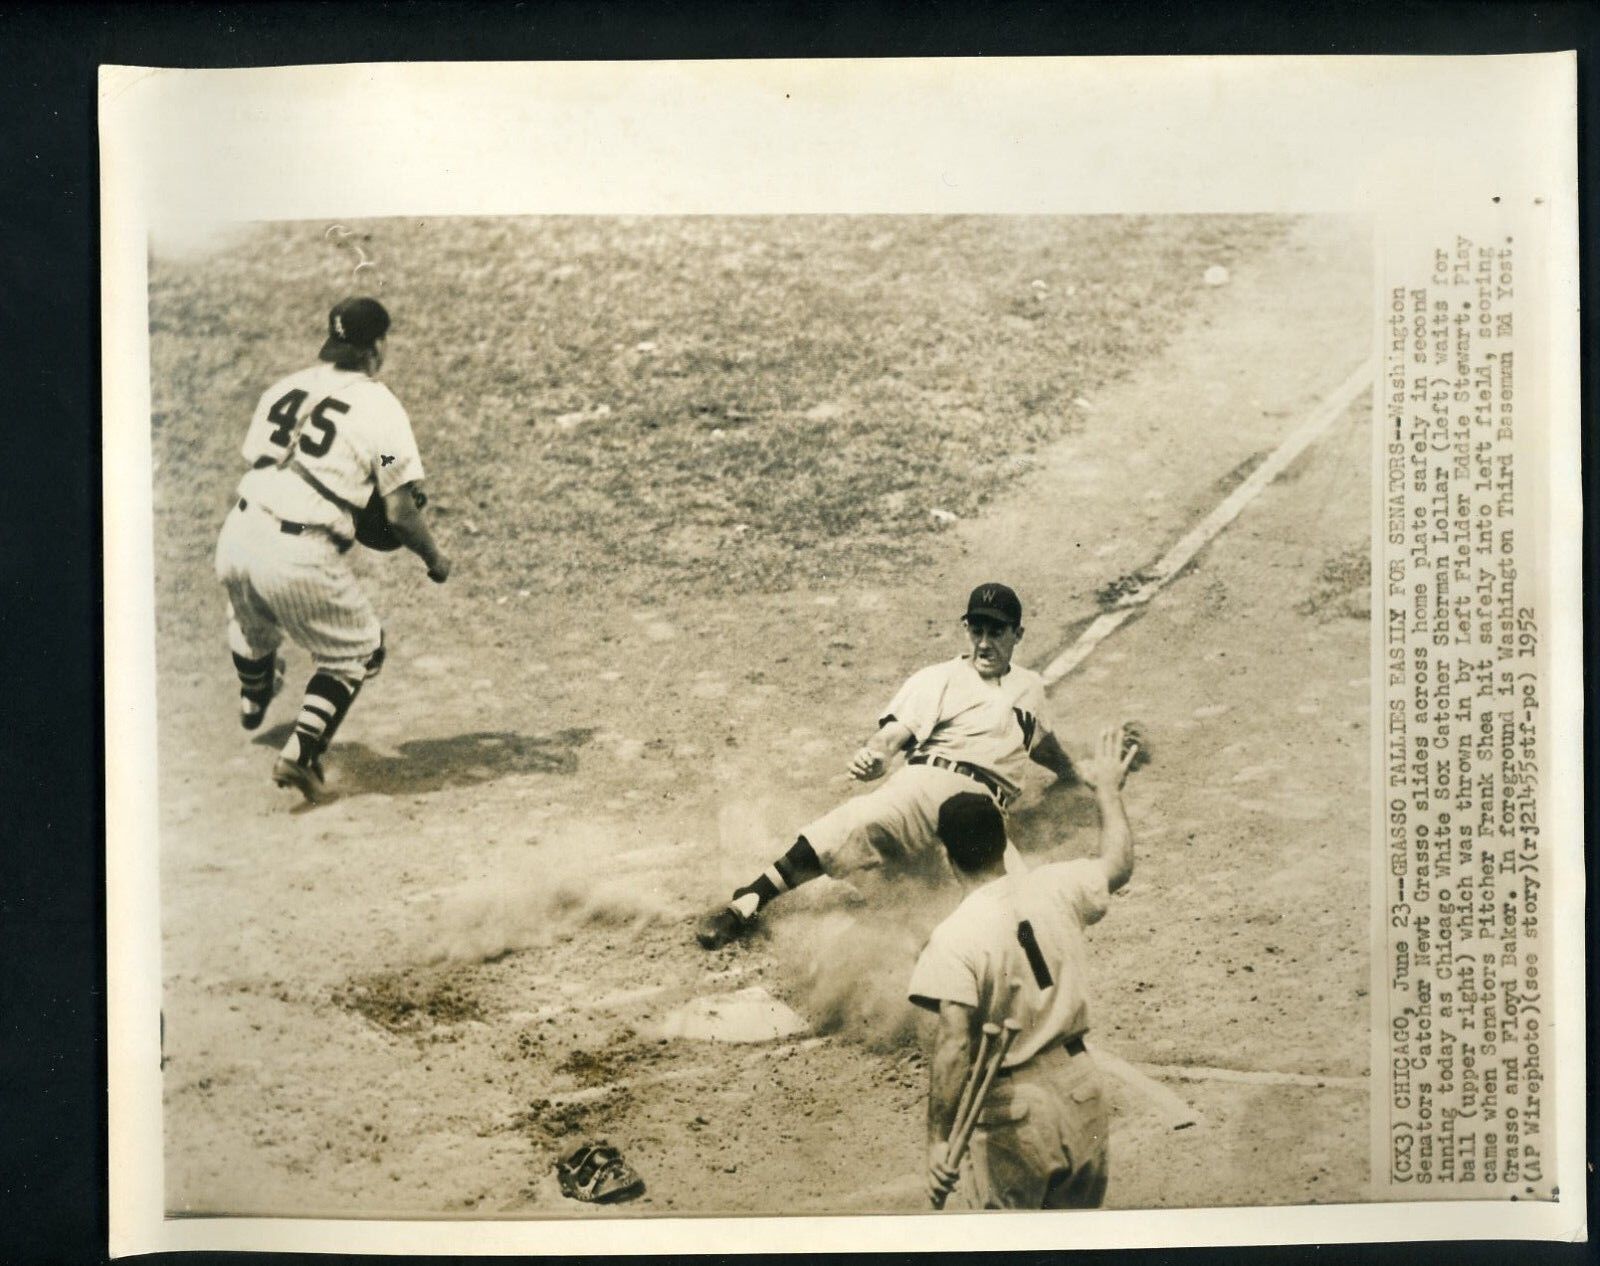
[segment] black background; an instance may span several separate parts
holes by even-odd
[[[0,717],[4,813],[0,817],[0,1262],[92,1262],[106,1258],[103,673],[119,672],[120,649],[101,638],[96,67],[102,63],[187,67],[379,61],[1170,54],[1469,54],[1579,50],[1583,254],[1591,255],[1595,228],[1586,186],[1594,156],[1596,6],[1577,3],[1238,3],[784,4],[750,0],[744,3],[343,4],[324,3],[0,5],[0,278],[0,362],[4,537],[0,537]],[[1138,1254],[1145,1259],[1312,1263],[1395,1259],[1454,1262],[1580,1260],[1587,1248],[1549,1245],[1420,1245],[1390,1249],[1356,1246]],[[1592,268],[1584,268],[1585,466],[1591,448],[1596,300]],[[187,1260],[274,1261],[277,1256],[202,1254]],[[777,1227],[749,1247],[769,1254],[783,1245]]]

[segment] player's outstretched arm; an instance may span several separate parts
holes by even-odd
[[[883,775],[892,756],[914,737],[910,728],[899,721],[889,720],[852,756],[848,766],[848,772],[859,781],[871,781]]]
[[[1133,837],[1120,792],[1128,771],[1139,750],[1138,746],[1124,744],[1124,728],[1120,724],[1104,728],[1093,753],[1081,772],[1082,780],[1095,789],[1101,819],[1100,860],[1105,868],[1108,891],[1116,892],[1131,878],[1134,866]]]
[[[451,567],[450,561],[438,548],[414,495],[414,485],[408,483],[385,495],[384,506],[392,530],[401,543],[420,557],[427,567],[428,577],[436,583],[443,583],[448,577]]]

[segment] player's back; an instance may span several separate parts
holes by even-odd
[[[1021,1064],[1053,1040],[1079,1035],[1088,1026],[1088,961],[1083,929],[1103,916],[1109,899],[1103,866],[1095,859],[1078,859],[995,880],[971,893],[932,935],[971,966],[978,986],[978,1007],[983,1019],[999,1021],[1007,1011],[1002,986],[1015,981],[1020,989],[1008,1012],[1021,1021],[1023,1030],[1006,1062],[1010,1065]]]
[[[417,469],[409,478],[421,478],[420,466],[405,411],[389,389],[365,373],[320,363],[286,376],[268,387],[258,402],[241,451],[251,469],[240,486],[241,496],[252,497],[280,518],[323,526],[340,535],[350,534],[349,512],[367,502],[381,467],[400,463]]]

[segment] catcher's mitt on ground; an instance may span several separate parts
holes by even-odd
[[[557,1176],[563,1194],[569,1198],[588,1202],[611,1203],[633,1199],[644,1192],[645,1185],[642,1179],[622,1158],[619,1152],[604,1139],[595,1143],[582,1145],[575,1152],[556,1163]]]
[[[366,506],[354,515],[356,540],[368,548],[383,552],[389,552],[400,548],[402,543],[394,533],[387,516],[382,496],[375,490]],[[419,487],[413,487],[411,491],[414,502],[419,509],[427,504],[427,496]]]

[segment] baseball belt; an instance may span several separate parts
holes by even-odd
[[[326,535],[341,554],[351,549],[352,542],[339,537],[327,529],[318,525],[311,525],[279,519],[264,507],[257,506],[261,512],[276,520],[280,530],[283,534],[296,536],[309,533]],[[238,507],[241,511],[249,509],[250,503],[244,498],[239,498]]]
[[[1056,1038],[1029,1057],[1029,1062],[1059,1052],[1071,1058],[1087,1054],[1083,1036],[1080,1034],[1069,1039]],[[1013,1067],[1004,1067],[999,1070],[997,1077],[1006,1077],[1024,1064]]]
[[[907,765],[929,765],[957,773],[979,783],[991,794],[999,806],[1004,810],[1015,798],[1015,794],[1009,791],[995,778],[985,770],[963,761],[955,761],[936,755],[919,753],[908,758]]]

